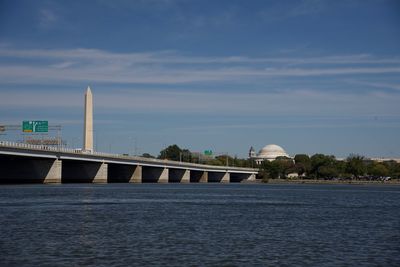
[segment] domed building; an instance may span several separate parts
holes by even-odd
[[[249,153],[249,158],[254,159],[256,159],[255,160],[257,164],[261,164],[264,160],[272,161],[279,157],[285,157],[290,158],[290,157],[285,151],[283,148],[277,145],[273,144],[269,144],[264,147],[260,150],[258,154],[256,154],[254,149],[255,148],[251,147]]]

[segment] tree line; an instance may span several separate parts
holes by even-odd
[[[207,156],[200,153],[196,153],[192,152],[188,149],[181,149],[178,145],[174,144],[167,147],[159,152],[159,155],[156,157],[147,153],[142,154],[142,157],[151,158],[164,159],[192,163],[197,163],[210,165],[221,166],[251,167],[256,167],[256,163],[251,160],[247,159],[241,159],[237,157],[234,157],[227,155]]]
[[[265,160],[260,167],[260,178],[266,179],[289,178],[291,173],[295,173],[303,179],[341,179],[370,180],[387,179],[390,177],[396,179],[400,179],[400,164],[394,161],[380,162],[373,161],[359,155],[353,154],[349,155],[345,160],[338,160],[332,155],[316,154],[310,157],[305,154],[298,154],[292,159],[282,157],[270,162]]]
[[[380,162],[369,160],[361,155],[351,154],[344,160],[338,160],[332,155],[317,154],[310,156],[303,154],[298,154],[293,158],[280,157],[273,161],[264,161],[258,166],[253,159],[242,159],[228,155],[206,156],[199,153],[194,153],[187,149],[183,149],[175,144],[167,147],[161,151],[157,157],[159,159],[165,159],[184,162],[205,164],[219,166],[229,166],[253,168],[259,168],[259,178],[264,179],[275,179],[279,178],[283,179],[290,178],[293,173],[304,179],[360,179],[375,180],[390,177],[394,179],[400,179],[400,164],[394,161]],[[146,153],[141,156],[155,158],[151,155]]]

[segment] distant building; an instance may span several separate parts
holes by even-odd
[[[261,164],[264,160],[272,161],[279,157],[285,157],[290,158],[290,157],[285,151],[283,148],[277,145],[273,144],[269,144],[261,149],[257,155],[253,147],[250,148],[249,153],[249,157],[250,159],[254,159],[257,164]]]
[[[251,147],[249,151],[249,158],[255,158],[257,155],[253,147]]]

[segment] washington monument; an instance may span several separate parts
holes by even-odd
[[[93,98],[91,90],[89,86],[88,87],[85,94],[84,113],[84,129],[83,146],[83,150],[93,152]]]

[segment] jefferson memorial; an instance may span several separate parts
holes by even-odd
[[[253,147],[250,148],[249,153],[249,158],[255,160],[257,164],[261,164],[264,160],[273,161],[279,157],[285,157],[290,158],[290,157],[285,151],[283,148],[277,145],[273,144],[269,144],[264,147],[260,150],[258,154],[257,155]]]

